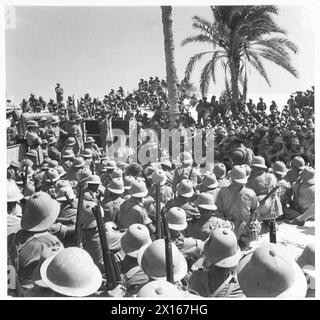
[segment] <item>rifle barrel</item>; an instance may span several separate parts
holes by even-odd
[[[166,265],[166,269],[167,281],[172,283],[174,282],[173,271],[173,266],[172,249],[170,233],[169,229],[168,224],[164,210],[162,210],[162,218],[164,233],[165,245]]]
[[[81,211],[83,200],[83,186],[81,185],[79,185],[78,202],[76,219],[75,232],[75,245],[76,247],[80,247],[81,239],[81,231],[82,227],[81,220]]]
[[[110,290],[114,289],[117,285],[118,283],[112,259],[112,254],[109,248],[108,244],[108,240],[107,240],[105,227],[103,222],[102,217],[100,205],[97,206],[97,207],[93,209],[93,213],[95,217],[97,224],[99,235],[101,246],[103,257],[105,271],[105,275],[107,280],[107,286],[109,290]]]
[[[161,207],[160,190],[160,185],[156,185],[156,239],[161,239]]]

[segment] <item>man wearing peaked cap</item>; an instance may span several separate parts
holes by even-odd
[[[138,252],[140,248],[149,244],[152,242],[148,228],[141,224],[131,224],[121,240],[121,247],[125,255],[124,259],[121,262],[121,270],[124,275],[125,283],[127,290],[126,296],[128,297],[133,296],[139,291],[141,287],[149,281],[149,276],[147,276],[139,265],[137,260]]]
[[[117,223],[119,217],[118,216],[120,209],[121,204],[125,201],[122,197],[123,194],[125,190],[123,180],[120,178],[115,178],[106,186],[103,202],[102,200],[101,205],[104,211],[104,221],[113,221]]]
[[[256,195],[254,191],[250,189],[245,186],[248,179],[245,168],[241,166],[234,166],[231,171],[230,176],[231,182],[230,186],[221,188],[220,192],[218,194],[216,202],[217,210],[216,216],[231,221],[235,227],[235,232],[239,239],[243,231],[243,226],[250,221],[251,214],[255,213],[257,209],[258,205],[258,200]]]
[[[186,235],[203,241],[207,239],[210,235],[211,231],[212,230],[219,227],[224,228],[228,228],[233,230],[234,226],[232,222],[219,218],[215,216],[215,212],[217,208],[215,204],[214,198],[211,194],[207,193],[200,193],[197,197],[195,204],[199,211],[200,215],[199,219],[197,219],[191,222],[186,230]]]
[[[41,256],[41,252],[47,248],[56,247],[63,247],[63,245],[58,238],[46,231],[48,231],[58,216],[60,209],[59,203],[51,198],[47,193],[42,192],[38,192],[34,194],[27,200],[24,212],[21,221],[21,230],[17,233],[16,240],[18,259],[18,277],[22,290],[21,294],[23,294],[24,290],[32,288],[32,274],[37,265]]]
[[[130,193],[131,197],[123,202],[121,206],[120,205],[119,218],[118,223],[121,228],[128,228],[131,224],[135,223],[139,223],[147,226],[151,234],[155,233],[155,228],[148,214],[144,204],[144,198],[148,195],[148,191],[144,181],[136,179],[137,180],[133,181],[130,189]]]
[[[193,267],[195,271],[192,274],[190,278],[190,288],[196,291],[200,295],[206,297],[241,298],[245,297],[239,286],[236,275],[236,268],[241,257],[241,252],[238,246],[237,238],[232,230],[225,228],[217,228],[212,230],[210,236],[204,244],[203,256],[197,261]]]

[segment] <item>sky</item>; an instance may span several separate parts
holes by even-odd
[[[15,7],[15,28],[5,30],[6,78],[6,94],[15,104],[19,104],[23,98],[28,98],[31,92],[46,99],[55,97],[54,88],[58,81],[64,89],[66,96],[74,94],[76,98],[87,93],[101,98],[113,88],[123,87],[126,92],[136,88],[140,78],[158,77],[165,78],[165,63],[161,11],[159,6],[114,7],[22,7]],[[262,95],[268,104],[272,99],[283,105],[291,93],[300,90],[305,90],[314,85],[315,55],[315,28],[313,16],[313,7],[309,5],[278,6],[279,14],[274,20],[288,32],[288,37],[298,45],[299,51],[297,55],[292,55],[292,62],[300,74],[298,80],[281,68],[271,63],[266,63],[266,69],[271,80],[271,88],[252,68],[249,74],[248,96],[256,100]],[[173,27],[175,47],[175,60],[179,80],[183,79],[185,67],[190,57],[196,53],[210,49],[210,45],[192,44],[182,47],[181,40],[197,33],[192,27],[192,16],[197,15],[210,20],[211,12],[209,6],[173,6]],[[208,95],[219,95],[224,88],[223,70],[218,67],[216,84],[211,84]],[[200,70],[207,60],[205,58],[195,70],[191,79],[195,86],[199,89]]]

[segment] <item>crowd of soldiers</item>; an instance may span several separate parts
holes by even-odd
[[[81,123],[85,117],[103,117],[102,109],[116,110],[121,102],[130,115],[140,103],[159,105],[159,110],[166,109],[166,94],[160,93],[165,84],[157,78],[148,81],[140,80],[139,87],[141,102],[124,96],[123,90],[112,91],[101,104],[87,96],[80,103],[80,107],[66,101],[66,115],[60,113],[64,107],[63,92],[59,84],[56,88],[56,107],[49,110],[56,115],[49,121],[44,117],[28,121],[26,136],[28,150],[21,162],[11,161],[7,168],[7,208],[8,264],[16,286],[8,286],[8,295],[34,297],[88,296],[93,297],[157,297],[195,299],[203,297],[268,297],[301,298],[314,295],[314,288],[307,283],[306,277],[312,278],[314,263],[314,244],[307,245],[295,261],[280,244],[264,243],[257,245],[258,235],[269,231],[270,223],[276,221],[301,226],[308,220],[314,220],[315,182],[314,157],[314,113],[313,90],[290,98],[281,113],[273,102],[268,113],[261,98],[256,108],[250,100],[247,107],[229,115],[221,111],[213,98],[208,105],[205,98],[197,104],[198,120],[188,124],[188,128],[215,128],[215,162],[210,171],[203,172],[191,153],[183,149],[177,162],[170,158],[170,153],[159,161],[145,164],[116,161],[89,136],[83,139]],[[153,117],[147,122],[137,119],[140,131],[162,123]],[[68,129],[59,126],[62,117],[68,116]],[[187,126],[182,118],[175,125],[183,131]],[[102,218],[103,228],[99,223],[99,214]],[[25,108],[32,106],[30,99]]]

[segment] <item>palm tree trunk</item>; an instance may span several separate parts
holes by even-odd
[[[172,16],[172,6],[161,6],[162,16],[162,20],[164,39],[166,70],[168,93],[169,112],[170,120],[170,126],[173,127],[175,122],[177,119],[179,114],[178,101],[178,92],[177,87],[178,81],[177,74],[175,66],[174,57],[174,43],[173,39]]]
[[[232,98],[233,102],[236,102],[238,100],[239,94],[239,86],[238,82],[239,74],[239,70],[237,67],[237,62],[231,60],[230,63],[231,81]]]

